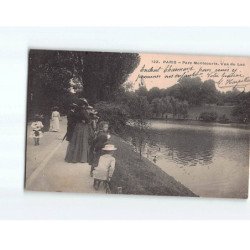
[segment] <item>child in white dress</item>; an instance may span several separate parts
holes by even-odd
[[[104,152],[105,153],[101,156],[100,156],[97,168],[93,171],[94,183],[94,187],[97,191],[98,190],[101,182],[105,183],[107,185],[111,179],[114,171],[115,169],[115,159],[113,156],[114,151],[117,149],[114,145],[110,144],[106,144],[102,149]]]
[[[41,121],[40,120],[40,116],[36,115],[35,117],[35,121],[34,122],[33,121],[31,125],[32,131],[30,137],[34,138],[34,140],[35,146],[39,145],[40,138],[44,137],[43,136],[42,129],[44,127]]]

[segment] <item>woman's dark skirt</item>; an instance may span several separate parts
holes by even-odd
[[[74,131],[71,139],[68,145],[67,151],[66,154],[65,161],[69,163],[78,163],[76,162],[87,163],[88,161],[89,151],[89,147],[90,129],[88,124],[81,123],[77,123],[74,129]]]

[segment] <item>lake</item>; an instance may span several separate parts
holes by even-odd
[[[249,156],[249,131],[246,129],[216,124],[213,125],[196,122],[196,124],[189,124],[185,122],[174,123],[164,121],[152,120],[150,123],[150,129],[148,133],[148,141],[143,147],[143,154],[152,161],[164,171],[172,176],[199,196],[208,197],[221,197],[246,198],[248,190]]]

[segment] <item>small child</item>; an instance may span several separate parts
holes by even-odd
[[[97,167],[99,159],[102,153],[102,149],[107,143],[111,136],[110,135],[108,132],[109,126],[108,122],[102,121],[99,125],[99,132],[97,133],[95,138],[92,143],[90,150],[90,154],[91,154],[90,158],[90,162],[91,168],[90,175],[92,178],[93,174],[93,170]]]
[[[43,137],[42,128],[44,127],[41,121],[40,122],[40,117],[39,115],[35,115],[35,120],[36,121],[32,122],[31,127],[32,128],[31,137],[35,139],[34,140],[35,146],[39,145],[39,139]]]
[[[98,190],[101,182],[104,182],[104,184],[108,185],[112,177],[113,173],[115,169],[115,159],[113,156],[114,151],[117,149],[114,145],[110,144],[106,144],[104,148],[102,148],[103,152],[104,152],[102,156],[100,156],[100,157],[97,168],[93,171],[94,182],[93,184],[95,189]]]
[[[92,128],[96,135],[97,131],[97,125],[99,118],[97,115],[99,113],[91,106],[87,106],[87,111],[90,117],[90,124]]]
[[[98,131],[97,130],[97,125],[99,118],[96,114],[92,113],[90,113],[90,117],[91,121],[90,123],[93,130],[96,135]]]

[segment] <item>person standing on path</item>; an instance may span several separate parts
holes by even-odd
[[[99,159],[102,154],[102,149],[108,142],[111,136],[110,135],[108,132],[109,127],[109,123],[105,121],[101,121],[99,125],[99,131],[98,131],[96,136],[92,143],[90,150],[90,162],[91,168],[90,175],[92,178],[94,169],[97,167]]]
[[[60,131],[59,130],[60,113],[58,111],[58,107],[54,106],[56,107],[53,107],[52,111],[51,120],[51,131],[56,132]]]
[[[79,162],[84,163],[88,163],[89,151],[89,142],[92,137],[93,132],[89,123],[90,123],[90,118],[88,113],[86,109],[88,105],[88,103],[86,99],[85,98],[81,98],[78,107],[75,112],[74,117],[76,124],[73,131],[72,137],[69,142],[65,158],[65,161],[69,163],[75,163]]]
[[[76,113],[78,108],[79,110],[79,106],[75,103],[73,103],[70,105],[70,109],[67,114],[67,131],[65,136],[67,141],[70,141],[72,137],[73,133],[76,123]]]
[[[106,144],[104,148],[102,148],[103,152],[104,152],[102,156],[100,157],[97,168],[93,171],[94,182],[93,184],[95,189],[98,190],[101,182],[103,182],[107,185],[110,181],[114,172],[115,168],[115,159],[113,156],[114,151],[117,149],[114,145],[110,144]]]

